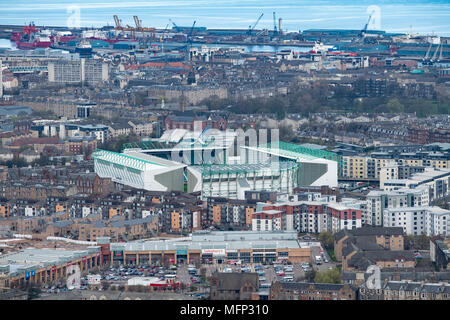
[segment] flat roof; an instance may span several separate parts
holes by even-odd
[[[217,231],[211,232],[194,232],[190,238],[174,239],[169,241],[163,240],[139,242],[117,243],[111,243],[111,251],[146,251],[153,250],[157,251],[172,250],[193,250],[216,249],[232,250],[251,249],[278,249],[301,248],[306,248],[308,244],[297,242],[297,231],[266,232],[244,231],[227,231],[223,232]]]
[[[57,265],[81,258],[89,254],[99,251],[100,247],[96,246],[92,246],[82,250],[50,249],[52,248],[27,248],[20,251],[6,254],[0,256],[0,268],[6,267],[10,274],[21,274],[21,273],[52,265]]]
[[[385,211],[392,212],[396,212],[423,211],[427,211],[432,212],[432,213],[441,215],[446,214],[450,214],[450,210],[443,209],[439,207],[435,206],[422,206],[420,207],[408,207],[392,208],[388,208],[384,209]]]

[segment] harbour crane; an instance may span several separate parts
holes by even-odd
[[[251,35],[256,26],[263,16],[264,14],[263,12],[256,21],[254,25],[253,26],[249,26],[248,33],[250,35]]]
[[[274,27],[273,32],[274,35],[278,35],[276,20],[276,14],[277,13],[273,12],[273,23]]]
[[[115,15],[113,16],[115,23],[115,36],[117,39],[118,34],[118,31],[123,31],[124,28],[121,26],[121,22],[118,17],[119,16]]]
[[[141,23],[141,22],[138,18],[138,16],[133,16],[136,27],[136,31],[139,32],[139,30],[142,34],[142,37],[144,37],[144,34],[143,29]]]
[[[133,16],[136,27],[136,31],[139,32],[141,32],[143,38],[145,38],[145,33],[148,32],[150,33],[150,36],[153,41],[155,30],[155,28],[142,27],[142,20],[139,20],[138,16]]]
[[[121,19],[120,21],[117,15],[115,15],[113,16],[115,23],[115,37],[117,38],[119,30],[120,31],[131,31],[131,32],[134,38],[136,30],[135,28],[128,25],[125,27],[124,28],[121,24]]]

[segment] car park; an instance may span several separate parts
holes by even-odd
[[[241,272],[251,272],[251,269],[248,267],[241,267]]]

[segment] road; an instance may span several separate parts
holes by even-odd
[[[312,246],[311,249],[311,263],[316,271],[325,271],[330,269],[331,268],[335,267],[335,265],[329,256],[327,252],[320,247],[316,246]],[[323,252],[326,256],[328,260],[328,263],[321,262],[323,263],[321,265],[317,265],[315,260],[315,256],[321,256],[321,250],[323,250]]]

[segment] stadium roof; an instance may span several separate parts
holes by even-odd
[[[284,157],[297,160],[314,160],[320,158],[334,161],[341,162],[341,157],[334,153],[322,150],[316,148],[312,148],[305,146],[280,141],[276,143],[270,143],[261,145],[255,148],[249,147],[245,147],[247,148],[278,155]]]
[[[98,161],[103,161],[114,164],[116,166],[122,167],[126,167],[132,169],[142,171],[152,169],[158,169],[181,166],[186,166],[180,163],[164,159],[139,152],[131,150],[127,151],[124,153],[118,153],[110,151],[98,149],[92,154],[93,158]]]

